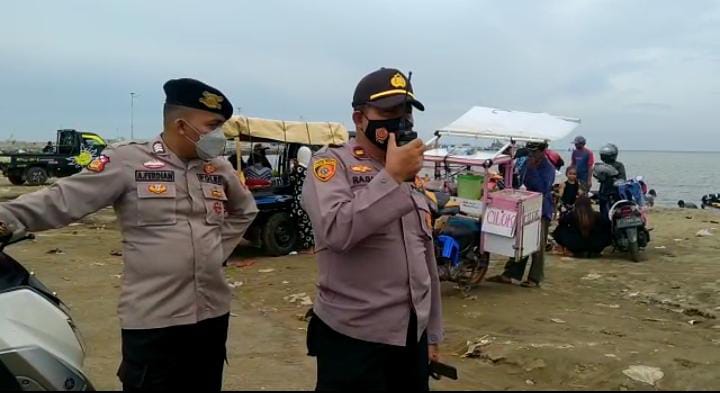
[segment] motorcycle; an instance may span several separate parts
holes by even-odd
[[[609,207],[601,208],[601,211],[608,211],[608,216],[602,218],[610,220],[614,248],[623,252],[629,252],[632,261],[641,262],[640,251],[646,247],[650,240],[650,234],[646,227],[647,221],[643,207],[642,185],[634,179],[627,181],[619,178],[619,173],[612,166],[605,164],[597,164],[593,175],[604,185],[605,190],[610,190],[607,195],[600,199],[600,203],[607,203]]]
[[[465,293],[480,284],[487,272],[489,264],[489,253],[480,253],[479,249],[481,230],[481,222],[475,219],[459,215],[461,208],[450,201],[450,193],[425,191],[426,195],[431,200],[434,245],[439,277],[441,281],[455,282]]]
[[[82,367],[85,355],[85,346],[68,309],[56,295],[17,261],[4,252],[5,246],[34,238],[31,234],[0,244],[0,391],[53,390],[58,391],[95,391]]]

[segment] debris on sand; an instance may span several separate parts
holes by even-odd
[[[589,281],[596,280],[602,278],[602,275],[597,273],[589,273],[589,274],[581,278],[581,280]]]
[[[275,269],[271,268],[267,269],[261,269],[257,271],[260,273],[270,273],[275,271]]]
[[[525,381],[526,385],[532,386],[536,384],[535,383],[533,380],[529,379],[528,379]]]
[[[467,358],[480,358],[483,354],[481,349],[489,345],[495,341],[495,339],[487,335],[473,341],[467,341],[467,351],[460,357]]]
[[[634,365],[623,371],[623,374],[636,381],[648,384],[648,385],[655,386],[656,383],[664,377],[664,374],[661,369],[655,367],[651,367],[642,365]]]
[[[233,289],[240,287],[245,284],[241,281],[234,281],[236,282],[228,283],[229,287]]]
[[[47,250],[47,254],[61,255],[65,253],[59,248],[54,248],[56,249],[52,249],[48,251]]]
[[[596,303],[596,306],[606,308],[615,309],[619,309],[620,307],[620,305],[616,304],[610,304]]]
[[[122,251],[112,250],[111,249],[110,255],[113,256],[123,256],[123,255]]]
[[[666,319],[656,318],[644,318],[643,321],[656,322],[668,322],[670,321]]]
[[[237,268],[246,268],[251,267],[256,264],[256,262],[252,260],[248,260],[244,261],[232,261],[228,263],[229,266]]]
[[[82,223],[74,222],[75,223],[71,223],[67,226],[70,227],[74,227],[83,225]]]
[[[691,324],[689,325],[693,326],[701,323],[703,321],[695,320],[691,320],[687,322],[689,323],[687,324]]]
[[[682,310],[682,313],[688,316],[699,316],[708,319],[716,319],[715,315],[696,308],[688,308]]]
[[[561,324],[565,324],[567,322],[563,320],[558,318],[552,318],[551,321],[555,323]]]
[[[665,249],[668,247],[664,246],[657,246],[653,248],[657,249]]]
[[[105,266],[105,263],[97,262],[96,262],[91,265],[95,266]]]
[[[524,365],[524,370],[527,372],[531,372],[535,370],[542,369],[546,368],[547,366],[544,360],[540,359],[536,359],[529,362]]]
[[[306,306],[313,305],[313,302],[311,298],[306,293],[302,292],[303,293],[292,294],[283,298],[283,300],[287,301],[290,303],[297,304],[302,306]]]
[[[707,237],[714,236],[712,232],[708,229],[705,229],[698,231],[696,234],[697,237]]]

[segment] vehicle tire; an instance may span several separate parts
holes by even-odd
[[[9,174],[8,177],[9,181],[14,185],[21,185],[25,183],[25,181],[22,175],[23,174]]]
[[[630,242],[628,246],[629,254],[630,252],[631,260],[634,262],[640,262],[641,260],[639,245],[637,241],[633,242]]]
[[[26,181],[28,185],[34,186],[43,185],[48,181],[48,175],[45,169],[40,167],[32,167],[27,169],[24,176]]]
[[[281,212],[273,214],[269,217],[264,226],[262,232],[262,246],[265,252],[272,256],[280,256],[287,255],[295,249],[298,237],[298,231],[293,221],[288,213]]]

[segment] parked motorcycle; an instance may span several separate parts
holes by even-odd
[[[95,390],[82,369],[85,352],[84,345],[68,309],[56,295],[18,262],[4,252],[5,246],[25,240],[32,239],[32,234],[13,241],[6,240],[4,244],[0,244],[0,391],[29,391],[39,390],[72,391]]]
[[[453,281],[464,291],[468,291],[477,285],[481,283],[488,270],[489,260],[489,253],[480,254],[479,249],[481,229],[481,222],[475,219],[459,215],[460,210],[459,206],[450,202],[450,195],[442,192],[424,191],[431,202],[435,251],[440,281]]]
[[[641,258],[640,250],[646,247],[650,240],[650,234],[646,227],[647,221],[642,207],[643,203],[643,195],[640,184],[634,180],[625,181],[619,177],[619,172],[610,165],[600,163],[595,166],[594,175],[605,187],[608,193],[600,198],[600,203],[607,203],[606,207],[601,207],[601,211],[608,211],[608,216],[602,218],[610,220],[614,248],[623,252],[628,252],[633,262],[639,262]]]

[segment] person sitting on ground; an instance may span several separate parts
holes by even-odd
[[[559,224],[552,235],[558,245],[576,257],[590,257],[600,255],[604,248],[611,244],[611,232],[608,220],[602,220],[599,213],[593,210],[590,199],[586,196],[582,195],[577,198],[573,210],[560,218]]]
[[[558,193],[560,197],[559,204],[559,209],[561,214],[571,210],[576,201],[577,197],[581,194],[580,186],[578,180],[576,167],[570,165],[566,170],[565,174],[567,179],[565,182],[561,183]]]
[[[678,207],[682,208],[691,209],[698,209],[697,205],[691,202],[686,202],[683,200],[679,200],[678,203]]]

